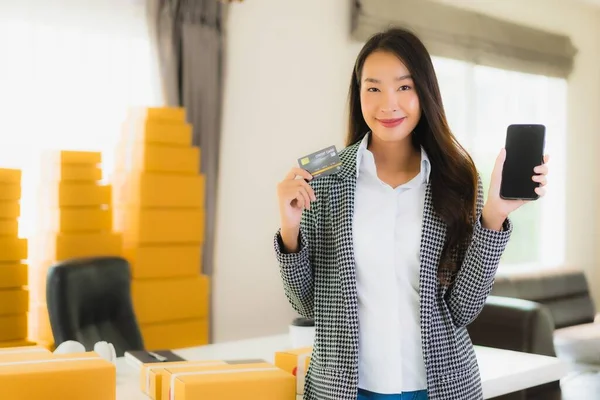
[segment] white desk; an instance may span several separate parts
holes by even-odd
[[[567,372],[567,366],[556,358],[485,347],[475,346],[482,380],[484,398],[487,399],[531,387],[558,380],[565,376]],[[274,352],[291,348],[288,335],[279,335],[264,338],[254,339],[176,350],[175,353],[188,360],[243,359],[262,359],[268,362],[274,362]],[[119,358],[117,362],[117,400],[145,400],[149,399],[140,391],[139,380],[139,371],[127,363],[124,358]]]

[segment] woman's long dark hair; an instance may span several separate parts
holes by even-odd
[[[467,152],[458,142],[448,126],[436,75],[430,56],[422,42],[411,31],[401,28],[393,28],[370,37],[357,58],[349,88],[349,130],[347,140],[348,146],[361,140],[370,129],[363,118],[360,100],[360,88],[363,65],[370,54],[376,51],[388,52],[397,56],[405,65],[411,74],[421,107],[421,117],[412,135],[413,145],[418,149],[422,146],[426,151],[431,162],[431,171],[430,175],[432,202],[434,210],[447,226],[447,233],[438,268],[438,277],[443,284],[449,285],[452,277],[458,270],[472,237],[476,211],[478,177],[474,162]]]

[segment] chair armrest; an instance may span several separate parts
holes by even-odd
[[[472,340],[472,344],[543,355],[556,356],[553,342],[554,322],[548,309],[542,304],[527,300],[498,296],[488,296],[485,306],[474,322],[467,327]]]

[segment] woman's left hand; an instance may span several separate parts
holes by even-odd
[[[497,230],[501,229],[504,222],[510,213],[532,200],[508,200],[500,198],[500,188],[502,177],[502,172],[506,154],[505,149],[502,149],[496,160],[492,175],[488,194],[488,198],[482,212],[482,222],[484,227]],[[539,187],[535,188],[535,192],[541,197],[545,196],[546,190],[548,168],[547,164],[549,160],[549,156],[545,155],[543,164],[535,167],[532,173],[532,181],[540,183]]]

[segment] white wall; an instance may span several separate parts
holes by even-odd
[[[342,147],[345,135],[345,100],[353,63],[361,45],[349,40],[350,1],[344,0],[251,0],[230,6],[225,97],[222,139],[219,201],[213,290],[213,341],[221,341],[285,332],[290,321],[295,315],[284,296],[272,248],[272,237],[279,224],[275,190],[277,183],[300,156],[331,144]],[[570,81],[569,106],[569,156],[572,161],[568,174],[569,206],[567,256],[570,261],[586,267],[595,283],[596,298],[600,299],[600,274],[594,275],[592,267],[600,257],[595,245],[599,235],[592,221],[600,221],[594,198],[599,186],[593,156],[600,143],[600,14],[592,8],[569,1],[525,0],[486,1],[440,0],[456,4],[530,25],[570,35],[579,51],[576,68]]]

